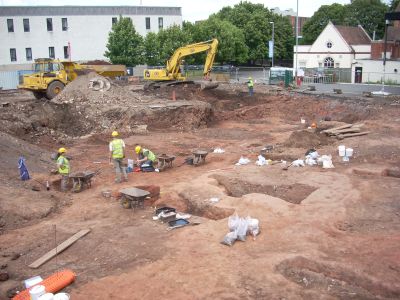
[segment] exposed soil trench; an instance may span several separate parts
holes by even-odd
[[[307,185],[298,183],[287,185],[277,185],[259,184],[255,184],[238,179],[226,177],[221,175],[216,175],[212,176],[218,181],[218,183],[224,187],[228,195],[234,197],[241,197],[246,194],[257,193],[266,194],[275,197],[280,198],[288,202],[295,204],[299,204],[305,199],[313,192],[317,190],[317,188]]]

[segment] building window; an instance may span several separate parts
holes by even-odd
[[[334,66],[334,61],[331,57],[327,57],[324,61],[324,67],[327,68],[333,68]]]
[[[32,61],[32,49],[30,48],[26,48],[26,60],[28,61]]]
[[[14,32],[14,28],[13,19],[7,19],[7,22],[8,32]]]
[[[55,56],[55,52],[54,47],[49,47],[49,58],[53,58],[54,60]]]
[[[15,48],[10,48],[10,56],[11,62],[17,61],[16,50]]]
[[[116,24],[118,22],[118,18],[117,17],[113,17],[112,20],[112,25]]]
[[[159,29],[163,29],[163,19],[164,18],[160,17],[158,19],[158,25]]]
[[[68,23],[67,18],[62,18],[62,31],[67,31],[68,29]]]
[[[67,59],[69,58],[69,47],[68,46],[64,46],[64,58]]]
[[[332,42],[327,42],[326,44],[327,48],[330,48],[328,49],[332,48]]]
[[[47,31],[51,31],[49,32],[53,31],[53,29],[52,18],[47,18]]]
[[[147,30],[151,29],[150,22],[150,17],[146,17],[145,19],[146,27]]]
[[[30,32],[30,28],[29,19],[23,19],[23,24],[24,32]]]

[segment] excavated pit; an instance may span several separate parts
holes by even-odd
[[[229,196],[236,197],[241,197],[247,194],[256,193],[265,194],[282,199],[288,202],[295,204],[299,204],[305,199],[313,192],[317,190],[317,188],[308,185],[297,183],[285,185],[256,184],[244,181],[240,179],[234,178],[230,178],[225,176],[219,175],[214,175],[213,178],[215,178],[220,185],[223,186],[226,192]]]
[[[276,270],[289,280],[300,285],[306,289],[315,289],[325,293],[326,292],[339,299],[355,299],[359,300],[386,299],[399,299],[400,295],[400,289],[378,281],[371,278],[366,275],[357,273],[353,270],[343,267],[318,262],[299,256],[294,258],[285,260],[276,266]]]

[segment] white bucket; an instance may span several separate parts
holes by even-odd
[[[353,153],[353,149],[351,148],[346,148],[345,154],[346,152],[346,157],[352,157]]]
[[[39,297],[45,294],[46,293],[45,288],[43,285],[39,285],[32,287],[29,291],[29,292],[31,299],[32,300],[39,300]]]
[[[54,299],[52,300],[68,300],[70,299],[70,295],[67,293],[58,293],[54,295]]]
[[[344,145],[340,145],[338,148],[339,154],[339,156],[343,156],[341,157],[345,156],[346,152],[346,147]]]
[[[38,300],[54,300],[54,294],[50,293],[47,293],[45,294],[41,296],[40,296]]]

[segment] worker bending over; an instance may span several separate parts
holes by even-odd
[[[61,191],[65,192],[67,189],[69,180],[70,168],[69,160],[65,157],[65,153],[68,151],[64,148],[59,148],[58,153],[57,163],[58,173],[62,176],[61,179]]]
[[[116,175],[115,183],[120,183],[121,181],[121,173],[122,173],[124,177],[124,181],[127,181],[127,175],[125,166],[123,164],[123,160],[125,157],[125,144],[123,140],[119,138],[119,133],[115,130],[112,134],[113,139],[109,144],[109,153],[110,153],[109,157],[110,165],[112,162],[115,169]]]
[[[151,151],[148,149],[143,148],[139,145],[135,146],[135,151],[138,156],[138,158],[136,162],[139,167],[143,170],[148,170],[152,169],[153,172],[154,170],[154,164],[157,158],[155,154]]]
[[[248,88],[249,92],[249,96],[253,96],[254,92],[254,83],[252,77],[249,77],[247,83]]]

